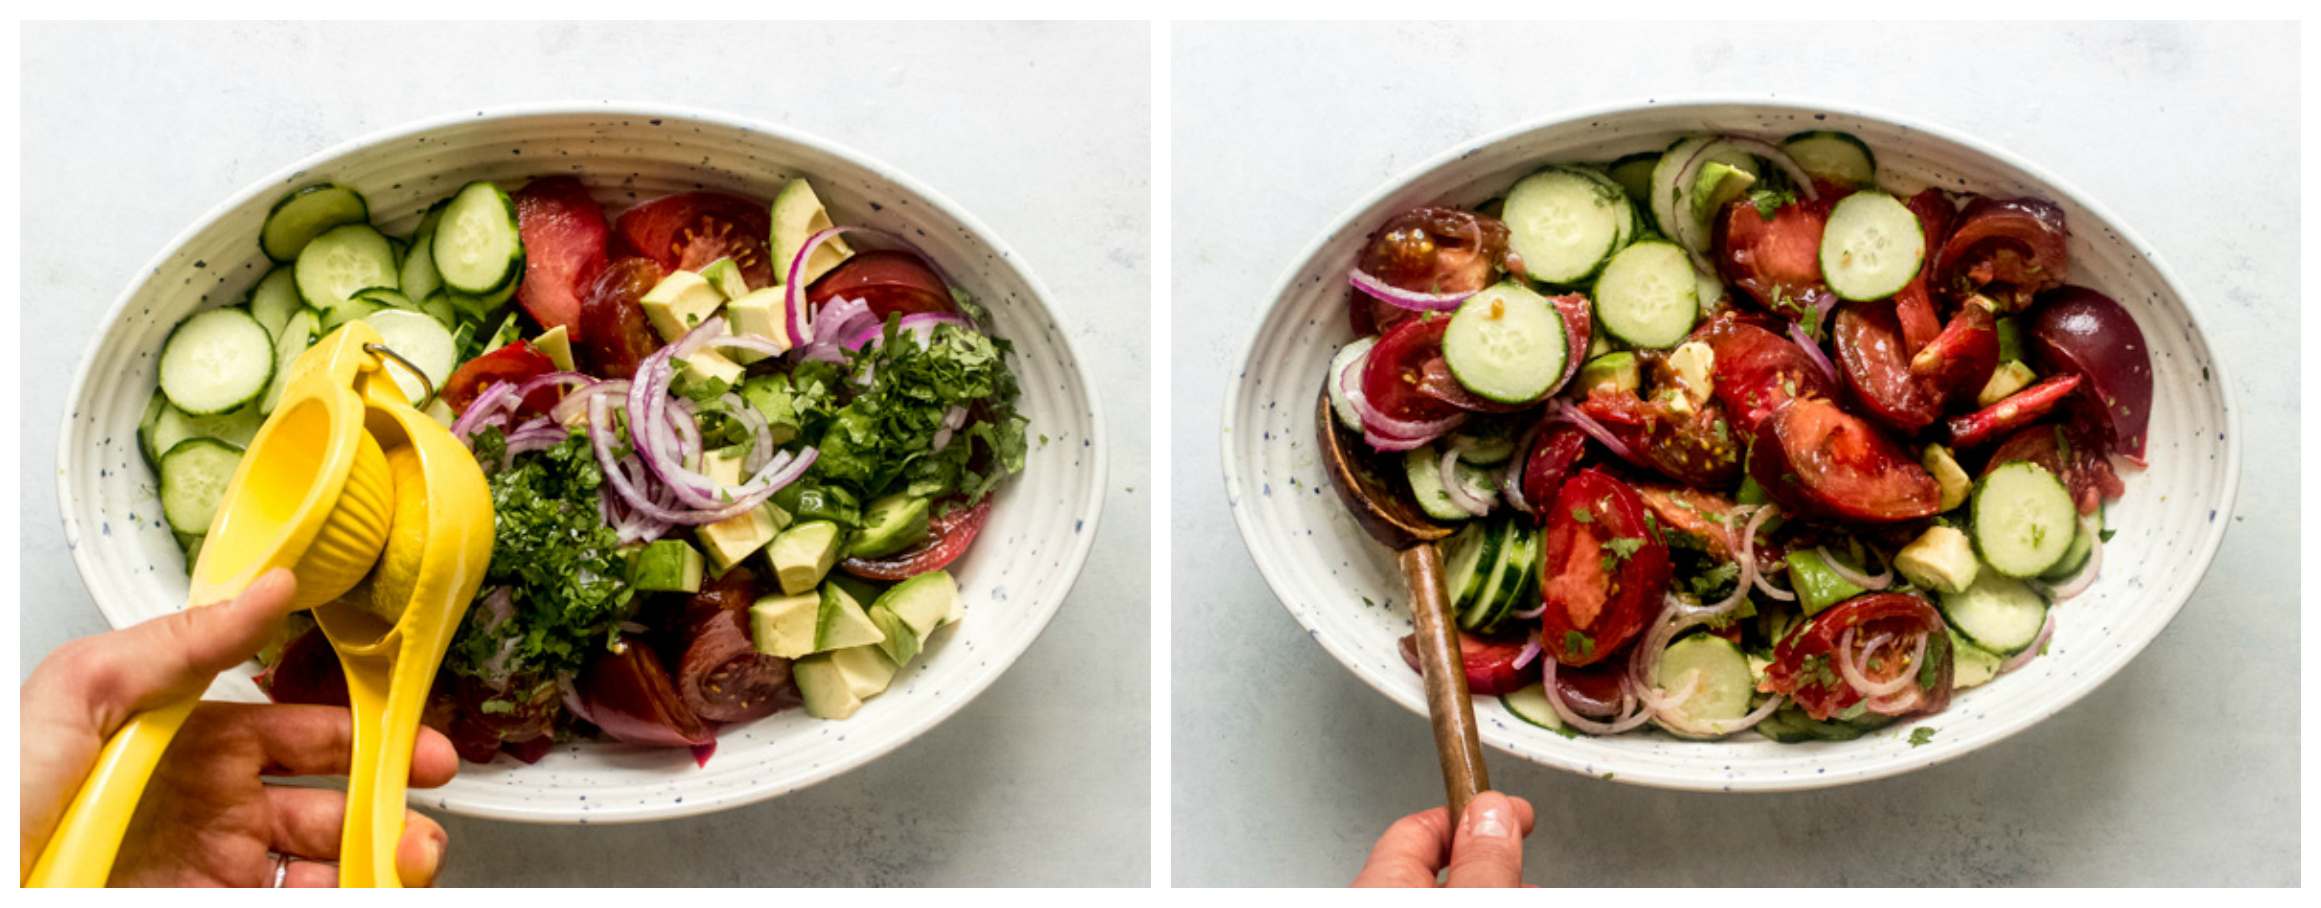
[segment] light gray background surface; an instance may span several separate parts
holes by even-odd
[[[65,548],[54,492],[55,437],[69,378],[108,306],[167,241],[232,192],[302,157],[382,128],[456,110],[530,101],[611,98],[712,108],[814,132],[901,168],[989,223],[1046,282],[1106,406],[1111,489],[1096,546],[1077,587],[1041,640],[996,684],[934,731],[869,766],[801,793],[708,817],[640,826],[533,827],[438,815],[453,835],[446,885],[1146,885],[1149,875],[1149,308],[1150,30],[1143,24],[720,24],[693,26],[611,23],[534,25],[24,26],[23,210],[28,230],[23,255],[23,670],[70,637],[105,630]]]
[[[1491,751],[1496,787],[1531,800],[1541,817],[1527,848],[1527,879],[1546,885],[1946,885],[2281,884],[2298,882],[2298,277],[2298,47],[2295,26],[1658,25],[1178,25],[1173,35],[1173,441],[1173,861],[1178,885],[1339,884],[1351,879],[1376,836],[1395,818],[1443,802],[1427,722],[1373,692],[1304,635],[1252,566],[1227,509],[1218,463],[1221,404],[1273,284],[1311,238],[1372,189],[1460,141],[1581,107],[1700,93],[1849,102],[1961,130],[2027,158],[2102,202],[2160,252],[2205,320],[2243,407],[2243,489],[2225,547],[2192,602],[2154,646],[2094,694],[2049,721],[1969,757],[1907,776],[1822,792],[1745,796],[1663,792],[1546,770]]]

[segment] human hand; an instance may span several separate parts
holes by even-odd
[[[317,706],[202,703],[179,732],[157,767],[122,842],[110,881],[114,885],[274,885],[277,853],[305,860],[288,863],[283,886],[331,886],[337,883],[337,860],[346,799],[340,791],[264,784],[263,776],[345,774],[351,757],[351,718],[346,709]],[[254,656],[290,611],[294,582],[286,569],[269,572],[233,601],[174,613],[121,630],[73,641],[45,658],[21,688],[21,875],[28,874],[107,741],[134,713],[202,692],[216,674]],[[442,827],[416,812],[408,812],[395,863],[406,886],[433,881],[448,838]],[[423,727],[411,765],[412,787],[440,787],[456,773],[457,758],[447,739]]]
[[[1437,887],[1515,887],[1521,885],[1523,839],[1534,827],[1534,813],[1527,801],[1486,790],[1471,800],[1456,831],[1451,826],[1446,808],[1439,807],[1405,817],[1393,824],[1374,846],[1366,865],[1351,885],[1358,887],[1432,888]],[[1437,882],[1447,867],[1447,877]]]

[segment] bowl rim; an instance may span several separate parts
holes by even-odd
[[[2113,229],[2121,240],[2147,261],[2163,285],[2181,303],[2195,335],[2205,347],[2212,336],[2199,308],[2155,249],[2116,214],[2071,183],[2009,151],[1938,122],[1896,114],[1877,107],[1796,95],[1704,93],[1636,97],[1549,112],[1458,142],[1389,178],[1342,210],[1292,258],[1269,292],[1265,309],[1243,334],[1235,379],[1227,385],[1218,447],[1228,496],[1238,496],[1248,488],[1235,454],[1237,405],[1249,387],[1258,343],[1311,263],[1343,236],[1358,216],[1426,176],[1481,149],[1586,120],[1649,110],[1682,110],[1740,106],[1799,114],[1837,114],[1880,122],[1954,143],[2047,184]],[[1941,748],[1920,758],[1793,777],[1686,782],[1617,772],[1610,780],[1641,787],[1691,791],[1764,792],[1824,789],[1895,776],[1958,759],[2014,735],[2066,709],[2100,687],[2143,652],[2177,617],[2199,585],[2195,583],[2166,607],[2166,619],[2152,636],[2133,642],[2130,653],[2088,683],[2066,691],[2061,700],[1994,722],[1985,736],[1964,747]],[[1385,697],[1422,717],[1428,712],[1423,697],[1407,697],[1357,668],[1352,654],[1290,606],[1291,578],[1252,544],[1262,536],[1247,508],[1230,508],[1247,551],[1279,603],[1343,668]],[[2223,403],[2225,473],[2220,496],[2223,509],[2235,506],[2241,479],[2241,421],[2238,395],[2226,363],[2212,354],[2210,363]],[[2196,540],[2192,563],[2204,578],[2220,548],[2230,521],[2217,521]],[[1599,774],[1512,750],[1483,735],[1483,741],[1496,751],[1542,766],[1593,777]]]
[[[998,233],[946,196],[892,165],[842,144],[792,127],[710,109],[651,101],[565,99],[468,108],[399,123],[333,144],[262,176],[192,220],[139,269],[95,325],[65,397],[56,451],[58,507],[67,540],[81,537],[65,465],[75,452],[77,404],[87,392],[95,355],[136,296],[198,234],[231,211],[341,157],[376,146],[457,125],[545,116],[606,115],[685,120],[757,133],[850,162],[890,182],[968,230],[1023,282],[1040,313],[1059,328],[1052,333],[1070,359],[1076,390],[1087,399],[1088,503],[1074,516],[1087,530],[1074,534],[1060,568],[1066,580],[1062,595],[1042,604],[1033,629],[1018,646],[998,652],[997,669],[968,677],[963,685],[931,700],[930,709],[855,759],[805,770],[791,785],[738,788],[632,809],[581,812],[526,803],[441,805],[451,813],[491,819],[548,824],[605,824],[679,819],[749,805],[815,786],[874,762],[946,721],[996,682],[1044,634],[1076,586],[1100,530],[1109,473],[1107,435],[1101,396],[1084,364],[1089,362],[1071,330],[1071,319],[1054,305],[1052,291]],[[87,546],[69,546],[84,588],[110,627],[123,628],[139,620],[98,596],[86,579],[101,568]]]

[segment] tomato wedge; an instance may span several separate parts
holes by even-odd
[[[855,576],[878,581],[898,581],[946,567],[967,550],[983,527],[991,507],[991,499],[987,497],[972,507],[955,507],[929,520],[929,539],[916,548],[881,559],[847,558],[838,567]]]
[[[632,379],[640,362],[661,347],[661,341],[648,322],[639,300],[664,277],[664,269],[651,259],[630,255],[610,263],[592,284],[584,298],[581,314],[583,340],[577,348],[582,363],[591,373],[605,379]]]
[[[455,414],[463,413],[488,387],[505,382],[519,383],[557,371],[553,361],[527,340],[518,340],[463,364],[445,383],[440,395]],[[546,414],[562,397],[558,388],[543,388],[528,395],[520,408],[520,412],[536,415]]]
[[[1585,469],[1565,481],[1549,508],[1541,537],[1543,552],[1541,648],[1563,665],[1584,666],[1603,660],[1635,638],[1659,611],[1671,572],[1666,547],[1647,522],[1644,500],[1635,489],[1599,469]]]
[[[1624,660],[1608,660],[1585,667],[1559,666],[1555,676],[1555,684],[1566,705],[1580,715],[1599,718],[1611,717],[1618,713],[1621,703],[1621,677],[1628,669]]]
[[[1813,719],[1825,721],[1867,700],[1867,711],[1891,715],[1929,714],[1945,709],[1953,692],[1953,654],[1942,617],[1928,601],[1909,594],[1881,593],[1856,597],[1828,608],[1779,641],[1761,690],[1788,696]],[[1848,655],[1839,651],[1841,642],[1849,642],[1858,650],[1875,640],[1879,647],[1855,659],[1864,679],[1875,686],[1909,675],[1910,681],[1901,690],[1872,701],[1854,686],[1835,661]],[[1920,638],[1927,642],[1923,655],[1913,662],[1912,655]],[[1849,629],[1854,639],[1844,640]]]
[[[1800,397],[1835,398],[1836,389],[1827,376],[1803,349],[1787,338],[1757,326],[1729,320],[1705,336],[1713,351],[1712,390],[1743,434],[1754,432],[1760,422],[1788,401]]]
[[[1928,287],[1930,268],[1921,267],[1916,275],[1893,298],[1906,353],[1913,356],[1939,333],[1942,327]],[[1929,187],[1905,201],[1905,205],[1918,219],[1922,229],[1925,250],[1939,251],[1947,238],[1950,222],[1956,212],[1947,195],[1939,188]]]
[[[1726,283],[1737,286],[1764,307],[1794,320],[1805,321],[1811,312],[1834,298],[1821,276],[1819,252],[1829,208],[1824,201],[1797,201],[1777,208],[1770,219],[1746,199],[1729,205],[1717,222],[1712,244]]]
[[[1832,328],[1840,371],[1865,413],[1884,425],[1907,435],[1926,427],[1941,416],[1941,401],[1923,385],[1910,369],[1910,359],[1904,355],[1900,330],[1892,307],[1882,303],[1848,303],[1839,306]]]
[[[1947,326],[1910,358],[1910,368],[1920,385],[1945,409],[1954,401],[1972,400],[1989,381],[1999,362],[2000,348],[1992,304],[1983,298],[1973,297],[1960,307]]]
[[[1419,422],[1443,419],[1458,412],[1458,408],[1422,391],[1426,362],[1441,359],[1441,342],[1450,318],[1438,316],[1408,320],[1382,336],[1372,350],[1362,377],[1362,390],[1370,406],[1389,419]]]
[[[1933,515],[1939,511],[1940,486],[1914,457],[1865,421],[1824,400],[1808,398],[1791,401],[1760,424],[1751,442],[1748,471],[1773,499],[1791,512],[1864,522],[1889,522]]]
[[[602,210],[579,180],[568,175],[535,179],[511,195],[516,208],[525,261],[524,274],[516,292],[516,301],[531,318],[550,330],[562,326],[575,341],[585,337],[580,320],[583,296],[607,263],[609,230]]]
[[[614,227],[627,249],[652,259],[666,270],[698,271],[720,259],[733,259],[750,290],[773,286],[777,282],[768,247],[770,235],[770,209],[766,204],[724,193],[697,191],[657,199],[620,214]]]
[[[940,277],[913,253],[893,250],[877,250],[858,253],[820,278],[808,289],[808,301],[818,312],[823,305],[840,298],[862,299],[876,318],[883,320],[892,314],[949,313],[955,309],[949,290]]]
[[[1956,220],[1956,226],[1934,259],[1934,290],[1956,299],[1980,292],[1998,302],[2002,311],[2012,313],[2027,310],[2040,292],[2064,285],[2069,276],[2068,236],[2063,209],[2051,202],[2033,197],[2004,199],[1979,196],[1969,201]]]
[[[1587,436],[1583,431],[1565,422],[1543,426],[1536,436],[1526,458],[1521,487],[1525,501],[1533,503],[1534,524],[1544,522],[1547,511],[1540,505],[1554,496],[1586,450]]]
[[[1540,678],[1543,667],[1536,658],[1520,667],[1515,664],[1527,646],[1525,642],[1482,638],[1460,632],[1459,641],[1462,665],[1471,695],[1502,695],[1519,690]],[[1401,638],[1398,645],[1407,665],[1423,674],[1414,633]]]
[[[588,720],[612,737],[628,743],[658,746],[694,746],[712,743],[715,736],[706,723],[688,706],[652,648],[633,638],[625,638],[614,651],[598,657],[581,672],[576,685]]]

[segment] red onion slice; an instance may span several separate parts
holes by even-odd
[[[1566,400],[1558,398],[1555,402],[1557,415],[1568,421],[1603,445],[1616,455],[1633,464],[1646,465],[1640,456],[1611,433],[1609,429]]]
[[[1815,551],[1824,565],[1846,582],[1866,590],[1874,591],[1885,590],[1891,586],[1892,578],[1892,569],[1890,565],[1885,566],[1878,574],[1865,574],[1853,569],[1834,557],[1825,546],[1816,546]],[[1870,551],[1865,545],[1864,550]]]
[[[1438,460],[1438,473],[1447,495],[1455,506],[1473,516],[1481,517],[1488,513],[1491,504],[1489,500],[1472,495],[1457,475],[1457,468],[1460,452],[1457,445],[1449,445]]]
[[[1537,635],[1535,633],[1529,640],[1512,665],[1517,670],[1521,670],[1541,655],[1542,651]]]
[[[2089,535],[2091,547],[2087,562],[2069,578],[2055,585],[2035,584],[2044,588],[2052,598],[2063,600],[2074,598],[2086,592],[2097,580],[2102,566],[2104,542],[2092,516],[2082,516],[2079,521],[2079,532]]]
[[[1386,415],[1370,404],[1366,397],[1352,397],[1351,401],[1362,418],[1366,439],[1377,438],[1411,443],[1404,447],[1388,448],[1373,442],[1373,446],[1386,450],[1407,450],[1426,443],[1444,434],[1464,422],[1469,414],[1463,411],[1438,420],[1416,421],[1396,419]]]
[[[1362,271],[1358,267],[1348,271],[1350,283],[1369,296],[1407,310],[1425,312],[1429,311],[1440,312],[1452,310],[1474,294],[1429,294],[1400,289]]]
[[[1780,589],[1771,585],[1768,579],[1761,571],[1755,570],[1757,561],[1754,551],[1756,535],[1763,523],[1778,512],[1777,506],[1771,503],[1758,506],[1746,523],[1739,544],[1738,555],[1749,568],[1756,589],[1774,599],[1781,601],[1795,601],[1796,595],[1792,592]]]
[[[952,325],[963,330],[974,331],[975,327],[964,318],[946,313],[913,313],[899,317],[897,334],[914,336],[923,349],[929,344],[937,325]],[[884,322],[872,320],[864,327],[855,328],[840,345],[850,350],[860,350],[867,346],[876,346],[884,343]]]
[[[1556,682],[1558,663],[1551,658],[1543,661],[1543,690],[1554,712],[1567,726],[1592,735],[1601,736],[1620,734],[1640,726],[1652,718],[1650,709],[1642,709],[1623,678],[1623,700],[1620,713],[1623,717],[1608,723],[1597,722],[1580,715],[1564,699]]]
[[[1804,351],[1834,387],[1840,384],[1840,376],[1835,366],[1801,324],[1794,321],[1790,323],[1788,331],[1790,339]],[[1818,318],[1816,322],[1818,328]]]
[[[1856,651],[1852,647],[1856,628],[1848,628],[1840,637],[1833,658],[1847,684],[1868,699],[1884,698],[1910,685],[1916,674],[1915,667],[1924,654],[1929,634],[1918,634],[1913,655],[1905,663],[1911,667],[1885,682],[1873,683],[1867,679],[1866,664],[1875,648],[1890,640],[1890,635],[1879,635]]]

